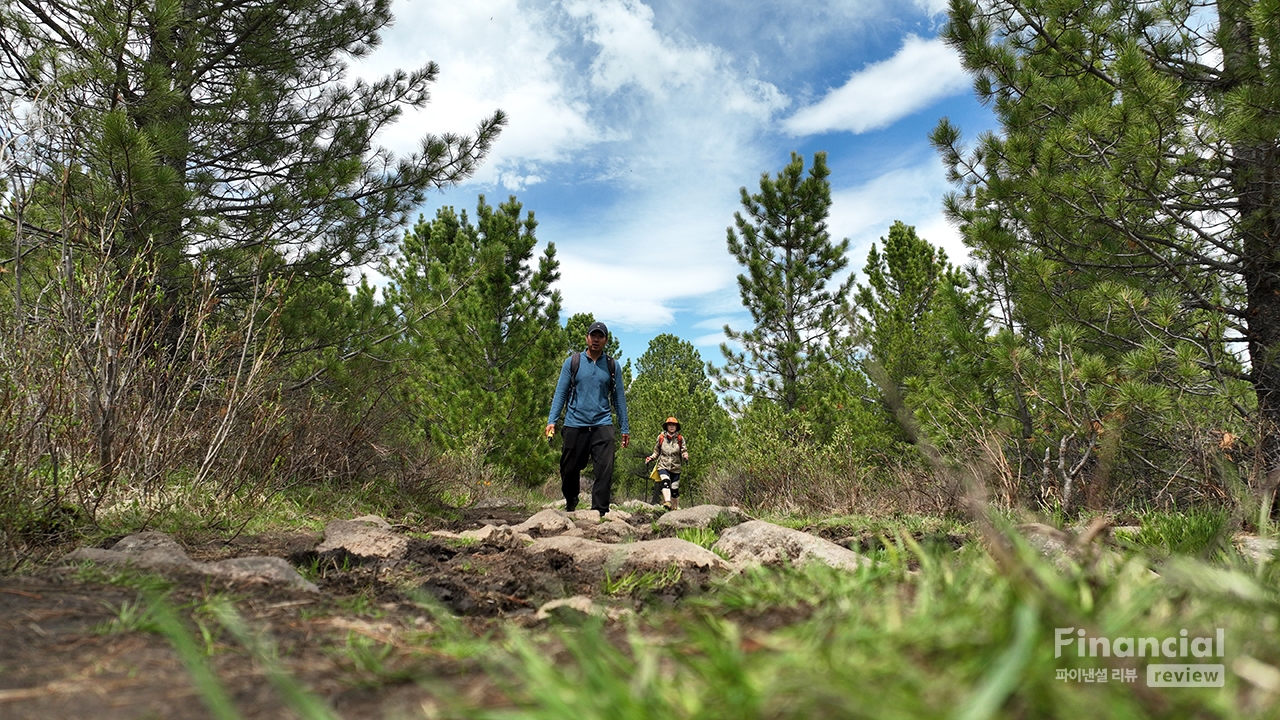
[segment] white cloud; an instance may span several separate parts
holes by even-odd
[[[929,17],[935,17],[946,13],[949,5],[949,0],[913,0],[915,6],[926,13]]]
[[[887,234],[894,221],[898,220],[915,227],[919,236],[946,251],[949,260],[957,266],[967,260],[968,254],[957,229],[947,221],[941,210],[941,198],[949,189],[941,164],[934,160],[920,164],[894,169],[857,186],[837,190],[832,193],[832,207],[828,223],[832,238],[848,237],[851,241],[850,266],[860,276],[871,244]]]
[[[423,133],[470,132],[477,121],[501,107],[511,120],[474,179],[432,201],[471,208],[477,192],[534,190],[525,206],[538,214],[540,239],[556,242],[565,315],[589,311],[620,330],[644,333],[713,317],[696,327],[697,346],[715,348],[723,339],[721,326],[750,327],[733,279],[742,269],[725,249],[725,230],[739,206],[738,186],[754,188],[761,172],[781,168],[792,140],[777,136],[777,119],[791,101],[787,93],[803,94],[819,57],[827,57],[837,36],[845,43],[889,14],[881,0],[845,0],[796,6],[786,0],[720,4],[725,25],[689,23],[700,10],[676,0],[470,0],[464,3],[429,3],[395,0],[397,23],[384,34],[384,46],[353,69],[363,77],[379,77],[396,67],[415,68],[433,59],[442,70],[426,109],[403,116],[379,141],[397,152],[412,151]],[[794,133],[884,125],[968,84],[955,58],[939,43],[910,36],[894,57],[865,67],[843,87],[786,121]],[[856,242],[850,264],[860,271],[868,247],[896,218],[915,225],[932,243],[948,245],[937,202],[946,186],[936,164],[893,171],[869,182],[837,191],[830,224],[834,238],[849,236]],[[939,0],[914,0],[930,13]],[[868,110],[840,110],[865,99]]]
[[[566,315],[587,311],[632,330],[652,330],[672,323],[676,309],[694,307],[700,312],[732,311],[741,309],[734,294],[732,304],[722,297],[731,286],[739,269],[724,247],[724,228],[732,214],[732,198],[723,207],[702,194],[694,196],[706,203],[684,203],[668,194],[655,193],[615,213],[610,213],[589,224],[554,227],[550,230],[557,238],[557,256],[561,263],[561,287]],[[552,236],[539,227],[540,237]]]
[[[512,191],[540,181],[527,165],[565,161],[578,149],[606,137],[589,119],[590,106],[577,84],[571,67],[561,54],[565,37],[546,11],[515,0],[469,0],[465,3],[425,3],[400,0],[392,6],[397,21],[384,35],[382,47],[355,66],[354,71],[364,77],[380,77],[395,68],[417,68],[432,60],[440,66],[439,80],[431,87],[431,101],[424,109],[409,111],[378,140],[399,154],[415,150],[419,139],[426,133],[471,132],[479,121],[501,108],[508,116],[509,123],[475,178],[477,182],[501,184]]]
[[[849,131],[855,134],[885,127],[945,97],[964,92],[971,82],[962,67],[958,54],[939,39],[924,40],[914,35],[908,35],[901,49],[891,58],[867,65],[864,69],[853,74],[843,86],[831,91],[817,103],[801,109],[783,123],[785,129],[796,136],[835,131]]]

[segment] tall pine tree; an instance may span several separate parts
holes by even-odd
[[[806,176],[803,157],[793,152],[790,163],[774,177],[764,172],[757,194],[741,188],[742,212],[735,213],[735,225],[727,230],[728,249],[747,272],[738,276],[740,294],[755,323],[752,329],[738,332],[725,325],[724,334],[743,349],[735,351],[727,343],[720,345],[726,363],[713,371],[719,390],[775,401],[787,412],[802,405],[806,381],[827,359],[825,349],[829,341],[845,327],[847,296],[853,278],[828,288],[835,276],[847,266],[848,239],[832,242],[826,223],[831,201],[825,152],[817,152]]]
[[[981,354],[975,346],[983,340],[986,309],[983,302],[969,291],[967,278],[949,263],[944,252],[916,234],[915,228],[897,220],[881,240],[882,250],[873,243],[864,270],[868,285],[859,285],[856,294],[858,308],[865,316],[866,340],[869,346],[869,359],[879,364],[891,382],[901,391],[912,378],[926,380],[955,378],[966,357],[975,357]]]
[[[540,427],[559,371],[563,338],[559,323],[560,295],[552,286],[560,276],[553,243],[534,259],[536,223],[532,211],[521,218],[522,205],[513,197],[495,209],[480,196],[474,225],[465,212],[460,215],[448,206],[439,210],[432,221],[420,221],[404,239],[401,256],[388,270],[392,282],[384,294],[406,319],[408,355],[413,360],[416,396],[432,440],[448,450],[481,449],[489,460],[505,467],[527,483],[542,482],[555,464],[533,428]]]
[[[1046,380],[1068,386],[1073,366],[1085,374],[1090,413],[1059,404],[1054,414],[1075,419],[1062,437],[1085,435],[1090,425],[1110,423],[1109,438],[1128,425],[1149,448],[1159,448],[1170,435],[1165,420],[1184,408],[1200,406],[1203,424],[1222,429],[1223,410],[1232,406],[1257,433],[1264,462],[1254,468],[1259,490],[1270,491],[1280,473],[1280,297],[1280,206],[1273,191],[1280,164],[1280,5],[1262,1],[1061,3],[1053,0],[956,0],[944,35],[974,76],[977,94],[995,110],[1002,132],[982,136],[972,148],[960,148],[959,130],[944,120],[932,135],[961,191],[948,200],[948,214],[959,223],[1011,328],[1027,334],[1027,348],[1057,355],[1061,372],[1045,373]],[[1182,476],[1186,446],[1161,448],[1168,462],[1157,472]],[[1149,449],[1132,456],[1150,472],[1157,454]],[[1241,380],[1251,384],[1254,396],[1238,403]],[[1024,356],[1007,358],[1011,367],[1026,367]]]
[[[49,195],[65,212],[54,212],[28,234],[34,239],[64,237],[58,219],[72,216],[95,223],[88,236],[112,236],[106,251],[124,266],[144,251],[161,265],[160,283],[171,295],[187,290],[193,260],[217,274],[216,294],[223,298],[248,295],[263,273],[324,278],[377,259],[395,239],[426,191],[468,177],[506,121],[500,112],[482,121],[473,136],[423,135],[418,150],[397,159],[374,141],[407,108],[424,107],[439,69],[434,63],[369,82],[346,78],[349,60],[369,54],[392,19],[389,0],[282,0],[147,2],[108,0],[45,3],[20,0],[0,4],[0,93],[44,109],[62,129],[27,165],[13,169],[62,189]]]
[[[702,358],[693,344],[665,332],[653,338],[645,352],[636,360],[637,376],[628,388],[628,410],[638,449],[646,454],[652,452],[655,440],[666,417],[675,416],[681,421],[681,432],[690,448],[690,460],[681,481],[684,489],[693,489],[702,473],[714,456],[716,446],[728,437],[731,424],[728,414],[719,403]],[[635,469],[639,470],[639,459],[634,460]]]

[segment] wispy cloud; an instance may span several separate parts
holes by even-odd
[[[682,327],[711,360],[726,322],[736,329],[751,327],[733,280],[741,270],[725,247],[726,229],[739,205],[738,187],[754,190],[761,172],[781,169],[798,136],[841,130],[857,133],[887,125],[969,85],[956,57],[939,42],[909,35],[893,57],[865,66],[840,87],[780,122],[799,99],[840,83],[850,67],[849,47],[862,47],[868,33],[928,32],[944,1],[835,0],[797,5],[790,0],[469,0],[462,4],[393,0],[397,23],[384,34],[383,47],[352,69],[365,78],[436,61],[442,70],[426,109],[403,116],[379,141],[396,152],[411,152],[425,133],[469,132],[479,120],[501,107],[511,121],[473,179],[431,201],[471,209],[479,192],[489,194],[491,203],[514,191],[539,218],[538,238],[557,245],[565,313],[592,312],[620,330],[642,335]],[[860,271],[868,247],[897,218],[916,225],[923,236],[949,249],[959,245],[937,208],[946,183],[937,162],[902,165],[870,180],[866,174],[837,178],[830,225],[833,236],[855,241],[850,265]],[[835,155],[844,137],[823,139]]]
[[[949,188],[940,162],[934,159],[890,170],[861,184],[833,191],[829,227],[833,237],[847,237],[851,240],[850,267],[861,274],[871,244],[887,234],[894,221],[899,220],[916,227],[919,236],[944,249],[952,263],[958,264],[967,258],[967,251],[957,230],[945,219],[941,209],[941,198]]]
[[[539,167],[567,160],[580,148],[609,138],[591,117],[591,105],[564,52],[568,38],[547,7],[532,7],[517,0],[470,0],[464,3],[397,2],[394,7],[396,22],[384,35],[382,48],[352,68],[360,76],[379,76],[397,68],[417,68],[432,60],[440,66],[439,80],[431,87],[431,103],[421,110],[408,112],[379,141],[396,152],[412,151],[424,133],[467,132],[496,109],[503,109],[510,121],[487,161],[481,166],[475,181],[516,190],[544,179]]]
[[[922,109],[945,97],[963,92],[969,87],[970,79],[963,69],[958,55],[939,39],[926,40],[908,34],[903,45],[895,55],[885,60],[867,65],[864,69],[853,74],[844,85],[831,91],[817,103],[802,108],[783,123],[785,129],[795,135],[807,135],[833,131],[860,133],[889,126],[896,121]]]
[[[949,0],[914,0],[914,5],[931,17],[935,17],[946,13],[949,5]]]

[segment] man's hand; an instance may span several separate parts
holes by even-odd
[[[555,423],[548,423],[545,428],[544,433],[544,437],[549,441],[553,437],[555,430]]]
[[[689,458],[687,451],[682,453],[683,459],[687,461]]]
[[[623,449],[627,448],[629,444],[629,440],[630,436],[629,433],[623,433],[621,436],[621,445]]]

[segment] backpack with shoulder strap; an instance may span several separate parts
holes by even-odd
[[[660,432],[657,439],[655,449],[654,456],[656,457],[661,454],[661,449],[665,432]],[[686,452],[684,440],[682,434],[677,433],[675,438],[678,442],[680,454],[682,454]]]
[[[576,375],[579,369],[581,352],[575,350],[571,356],[568,395],[568,400],[571,402],[575,395],[576,391]],[[611,357],[606,354],[604,355],[610,376],[609,385],[609,392],[610,402],[612,402],[614,397],[616,385],[616,361]]]

